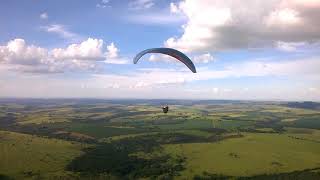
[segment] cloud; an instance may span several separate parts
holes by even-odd
[[[229,78],[252,77],[279,77],[302,78],[319,78],[319,73],[318,67],[320,67],[320,61],[316,58],[309,58],[307,59],[302,59],[280,62],[274,62],[252,61],[243,63],[239,63],[231,66],[227,66],[221,70],[213,70],[207,69],[199,70],[197,74],[189,73],[187,69],[182,70],[154,69],[141,69],[141,72],[135,74],[131,74],[127,82],[133,82],[138,81],[150,86],[156,86],[166,84],[183,84],[192,82],[197,81],[204,81],[208,80]],[[121,81],[126,81],[125,78]]]
[[[104,62],[108,64],[129,64],[129,60],[126,58],[121,58],[117,57],[119,58],[110,58],[105,61]]]
[[[102,39],[98,39],[88,38],[88,39],[78,44],[72,44],[70,45],[66,48],[56,48],[54,49],[50,52],[53,58],[58,60],[60,59],[65,60],[70,59],[68,60],[80,61],[84,60],[85,61],[102,61],[109,64],[127,64],[128,62],[126,58],[119,57],[119,51],[120,51],[115,45],[113,42],[106,46],[106,52],[104,46],[104,42]]]
[[[48,26],[44,26],[40,28],[44,30],[45,30],[45,31],[50,33],[54,33],[65,39],[71,40],[75,40],[79,39],[79,35],[77,35],[77,34],[70,31],[63,25],[59,24],[52,24]]]
[[[113,42],[111,44],[107,46],[107,58],[117,58],[118,56],[118,51],[119,51],[117,47],[115,46]]]
[[[28,46],[24,40],[22,39],[15,39],[10,41],[4,46],[0,46],[0,62],[13,64],[30,65],[39,64],[45,61],[48,55],[48,54],[47,50],[43,48],[37,47],[33,45]]]
[[[148,9],[154,6],[155,4],[154,0],[134,0],[130,2],[129,5],[129,9],[135,10]]]
[[[281,76],[296,77],[311,76],[315,76],[315,77],[319,75],[318,67],[320,67],[320,62],[317,56],[312,58],[310,58],[294,60],[279,62],[269,62],[257,61],[247,62],[240,65],[234,65],[227,68],[228,72],[235,72],[235,76],[237,73],[239,77],[244,76]]]
[[[89,38],[85,41],[84,41],[79,44],[73,44],[69,45],[66,49],[58,48],[52,50],[52,56],[56,59],[69,59],[88,60],[101,60],[104,58],[103,51],[103,40],[99,39],[95,39]]]
[[[234,90],[226,88],[222,90],[223,92],[230,93]]]
[[[241,0],[228,0],[224,1],[214,0],[204,0],[200,1],[194,0],[184,0],[177,3],[171,4],[171,12],[184,14],[187,18],[187,22],[182,26],[183,34],[178,37],[172,37],[166,40],[164,44],[168,47],[177,48],[186,52],[197,51],[214,51],[236,49],[240,49],[268,47],[273,47],[277,42],[292,43],[297,43],[301,42],[310,43],[316,42],[320,40],[320,24],[318,20],[320,17],[320,2],[313,0],[308,1],[296,0],[281,0],[261,1],[249,0],[245,3]]]
[[[315,95],[315,96],[319,96],[320,94],[320,88],[310,87],[311,88],[307,88],[308,94]]]
[[[101,0],[101,2],[97,4],[96,5],[97,8],[101,8],[112,7],[109,5],[110,1],[111,0]]]
[[[118,84],[120,88],[126,90],[130,89],[143,90],[149,90],[155,88],[178,86],[179,86],[185,83],[187,81],[180,75],[174,77],[169,75],[173,75],[167,72],[167,70],[154,69],[152,70],[144,70],[128,75],[123,75],[103,74],[99,74],[93,75],[95,80],[99,82],[105,81],[105,83],[112,84]],[[173,74],[176,75],[178,74]]]
[[[214,94],[219,93],[219,88],[216,87],[212,89],[213,93],[216,93]]]
[[[128,20],[133,23],[141,24],[146,25],[159,25],[164,26],[164,25],[168,26],[173,25],[177,25],[182,23],[186,21],[186,16],[181,13],[177,12],[173,12],[175,7],[175,3],[171,3],[170,6],[170,10],[169,8],[161,9],[153,9],[151,13],[151,11],[134,11],[129,14],[126,18],[126,20]]]
[[[97,73],[92,72],[87,76],[80,78],[73,78],[66,76],[59,79],[58,76],[39,76],[34,73],[27,76],[17,75],[13,72],[8,73],[2,64],[0,64],[0,75],[4,81],[1,85],[0,92],[2,96],[11,95],[11,96],[64,97],[110,97],[115,98],[119,97],[144,98],[196,98],[229,99],[262,99],[319,100],[319,73],[318,68],[320,64],[317,57],[314,58],[267,62],[259,60],[252,60],[248,62],[239,62],[230,66],[226,66],[222,69],[217,70],[200,68],[197,74],[190,73],[187,69],[162,69],[146,68],[135,71],[126,72],[125,74]],[[252,84],[248,83],[237,85],[228,81],[231,78],[240,80],[239,83],[248,77],[263,77],[262,82]],[[265,77],[270,77],[274,80],[291,79],[292,86],[282,82],[278,83],[271,83],[266,86]],[[56,69],[53,71],[66,70],[63,65],[58,66],[48,66]],[[14,82],[7,80],[5,76],[14,76]],[[35,66],[39,69],[30,69],[34,72],[36,70],[41,73],[41,66]],[[85,63],[89,61],[77,61],[80,63]],[[23,93],[16,89],[24,89]],[[76,66],[76,62],[71,64]],[[297,86],[298,82],[302,85]],[[32,66],[23,66],[26,68]],[[25,72],[29,69],[23,69]]]
[[[302,20],[298,11],[297,11],[293,9],[286,8],[282,9],[278,9],[270,13],[269,16],[266,17],[265,22],[267,26],[276,26],[274,27],[285,25],[293,25],[302,23]]]
[[[180,62],[176,60],[176,59],[172,57],[167,55],[157,54],[151,54],[148,59],[149,61],[154,62],[160,62],[173,63],[180,64]],[[214,57],[209,53],[203,53],[205,54],[196,55],[191,59],[194,63],[203,64],[204,64],[215,61]]]
[[[176,59],[170,56],[162,54],[151,54],[147,60],[149,60],[151,62],[162,62],[171,63],[169,62],[173,63],[176,63]],[[148,56],[147,54],[146,56]]]
[[[42,72],[45,73],[50,73],[57,72],[60,70],[55,69],[54,62],[49,58],[47,49],[39,47],[32,45],[27,45],[23,39],[15,39],[10,41],[4,46],[0,46],[0,67],[8,71],[27,72],[38,73]]]
[[[0,67],[4,67],[8,70],[20,72],[35,73],[59,73],[75,71],[83,71],[81,72],[89,71],[94,73],[102,69],[101,65],[105,63],[112,64],[127,64],[127,59],[119,57],[118,52],[118,48],[112,43],[104,50],[104,43],[102,39],[98,39],[88,38],[88,39],[77,44],[75,43],[70,45],[65,48],[55,48],[51,50],[33,45],[29,45],[22,39],[15,39],[10,41],[5,45],[0,47]]]
[[[158,59],[157,60],[156,55],[152,54],[152,56],[151,54],[148,60],[152,62],[156,62]]]
[[[129,89],[137,89],[146,88],[150,86],[151,85],[144,82],[136,82],[138,83],[133,84],[135,85],[129,86]]]
[[[104,51],[104,41],[100,39],[87,38],[89,39],[77,44],[72,44],[64,48],[55,48],[51,50],[33,45],[29,45],[22,39],[15,39],[0,47],[0,66],[7,66],[12,70],[27,72],[49,72],[84,71],[96,71],[100,63],[119,64],[128,64],[128,58],[119,56],[119,51],[114,43],[110,43]],[[302,76],[319,77],[319,72],[320,62],[317,56],[312,58],[276,62],[254,61],[250,61],[243,63],[239,63],[228,66],[221,70],[198,69],[199,73],[195,74],[189,73],[188,69],[182,65],[179,70],[145,69],[131,77],[138,77],[141,81],[147,76],[148,82],[145,84],[162,84],[183,83],[200,80],[207,80],[220,78],[237,77],[279,76],[299,77]],[[200,63],[207,63],[215,60],[211,54],[207,53],[195,57],[193,61]],[[161,61],[166,60],[172,62],[171,57],[167,56],[163,56],[151,55],[149,59],[157,58]]]
[[[107,52],[105,53],[106,55],[106,60],[104,62],[108,64],[128,64],[128,59],[125,57],[120,57],[119,55],[119,51],[120,51],[113,42],[111,43],[107,46]]]
[[[202,54],[194,57],[193,60],[195,63],[206,63],[213,62],[215,60],[213,56],[209,53],[204,53],[206,54]]]
[[[45,11],[44,13],[40,14],[40,19],[43,19],[44,20],[48,19],[48,15]]]
[[[280,42],[277,42],[275,46],[280,50],[290,52],[296,51],[299,47],[302,47],[306,45],[308,43],[302,42],[291,42],[293,43],[284,42],[278,41]]]
[[[170,12],[173,13],[179,13],[180,12],[178,6],[174,3],[171,2],[170,5]]]
[[[247,84],[235,86],[227,83],[220,84],[218,80],[222,79],[256,77],[272,77],[272,79],[279,79],[288,78],[296,82],[313,82],[312,78],[317,78],[316,81],[319,81],[319,72],[317,67],[320,65],[317,57],[314,58],[293,60],[280,62],[276,61],[272,62],[268,62],[257,60],[252,60],[249,62],[236,63],[231,66],[226,66],[223,70],[203,69],[199,70],[195,75],[186,70],[178,69],[163,69],[145,68],[125,75],[105,74],[93,75],[92,81],[99,83],[95,85],[97,89],[103,85],[100,84],[117,84],[119,88],[116,90],[119,92],[118,96],[125,97],[130,97],[141,98],[145,97],[168,98],[193,98],[238,99],[283,99],[287,100],[306,99],[318,99],[316,92],[316,88],[310,89],[310,83],[300,87],[295,87],[279,84],[272,84],[265,86],[264,82],[257,83],[263,86],[255,84],[252,86]],[[200,81],[207,82],[202,84]],[[111,90],[113,88],[107,87]]]
[[[129,21],[134,23],[148,25],[167,25],[167,26],[179,23],[181,23],[186,19],[184,16],[171,14],[168,12],[151,12],[153,13],[134,14],[130,14],[127,18]]]
[[[103,87],[103,88],[108,89],[119,89],[120,87],[121,86],[117,83],[111,83],[113,84],[108,84],[104,86]],[[88,86],[87,85],[87,87],[88,87]]]
[[[312,87],[307,89],[312,92],[317,91],[317,88],[314,88]]]

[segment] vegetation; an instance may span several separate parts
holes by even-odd
[[[257,175],[249,177],[235,177],[222,175],[205,172],[201,175],[197,175],[192,179],[197,180],[225,180],[229,179],[244,180],[293,180],[291,179],[298,180],[318,180],[320,177],[319,167],[314,169],[309,169],[284,173],[274,174],[265,174]]]
[[[1,136],[0,145],[0,173],[13,178],[17,178],[21,179],[35,177],[48,177],[57,175],[64,176],[68,174],[63,168],[74,158],[82,154],[81,149],[87,145],[77,143],[54,139],[42,138],[35,136],[11,132],[4,131],[0,131],[0,138]]]
[[[183,154],[187,157],[186,164],[186,169],[183,173],[186,177],[190,177],[193,174],[200,174],[203,172],[210,172],[216,174],[221,174],[231,176],[252,176],[258,174],[287,172],[309,168],[315,168],[319,166],[319,155],[320,143],[289,138],[287,134],[268,134],[245,133],[242,138],[235,138],[223,140],[218,143],[209,143],[169,144],[164,146],[166,152],[170,154]]]
[[[314,102],[307,101],[303,102],[293,102],[287,103],[288,108],[289,107],[298,108],[313,109],[320,109],[320,103]]]
[[[110,143],[100,144],[93,148],[86,149],[86,153],[82,156],[75,158],[67,167],[68,170],[82,173],[93,176],[99,173],[108,173],[114,176],[130,178],[135,179],[144,177],[153,178],[161,176],[162,177],[171,177],[179,175],[179,171],[183,170],[183,166],[184,158],[182,157],[172,158],[170,155],[162,153],[158,142],[153,141],[153,138],[145,137],[134,138],[124,139]],[[146,153],[145,157],[139,157],[137,153]],[[151,155],[149,154],[154,151],[158,151],[157,155]]]
[[[304,102],[299,103],[223,101],[146,100],[84,100],[70,99],[32,100],[0,99],[0,179],[83,179],[224,179],[319,179],[320,155],[320,114],[317,103]],[[160,104],[170,104],[170,110],[167,115],[162,113]]]

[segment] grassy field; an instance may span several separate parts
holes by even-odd
[[[320,166],[320,143],[289,138],[287,134],[277,135],[279,134],[256,134],[248,133],[242,138],[224,140],[224,141],[217,143],[199,143],[185,144],[165,145],[164,147],[166,152],[172,154],[179,155],[183,154],[187,158],[186,169],[182,174],[182,178],[192,177],[197,174],[202,174],[203,172],[207,172],[215,174],[219,174],[235,176],[249,176],[266,173],[273,173],[288,172],[310,168],[315,168]]]
[[[304,140],[308,140],[320,143],[320,130],[313,129],[301,128],[286,128],[287,134],[292,137],[300,138]]]
[[[0,180],[2,175],[20,179],[47,179],[51,177],[59,177],[76,179],[85,173],[87,178],[101,177],[106,180],[112,177],[135,179],[135,178],[150,179],[158,178],[169,179],[190,179],[205,172],[234,178],[268,174],[290,173],[294,177],[293,171],[301,171],[312,168],[320,168],[320,112],[316,109],[305,109],[288,106],[279,102],[254,102],[212,101],[205,102],[181,101],[173,101],[168,114],[163,114],[161,107],[162,101],[137,101],[133,100],[113,101],[85,100],[38,100],[30,101],[0,103]],[[315,175],[307,171],[308,176],[302,175],[300,179]]]
[[[19,124],[37,124],[54,123],[64,122],[68,122],[70,121],[66,118],[62,116],[53,116],[53,117],[45,113],[41,113],[43,114],[37,114],[29,115],[20,120]]]
[[[123,135],[140,133],[145,132],[145,130],[133,128],[121,128],[112,126],[108,126],[104,124],[97,124],[79,123],[75,123],[68,129],[71,131],[80,133],[84,134],[98,138],[104,138],[108,137],[115,136]]]
[[[86,146],[79,143],[70,142],[61,140],[44,138],[18,133],[4,131],[0,131],[0,174],[1,174],[20,179],[43,177],[47,178],[51,176],[67,176],[71,173],[64,170],[64,169],[67,164],[74,158],[82,154],[81,149]]]

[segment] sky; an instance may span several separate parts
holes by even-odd
[[[88,1],[70,0],[2,0],[0,4],[0,97],[47,98],[95,98],[178,99],[218,99],[263,100],[320,101],[320,0],[223,0],[92,0]],[[142,50],[157,47],[167,47],[177,49],[189,56],[197,68],[197,74],[193,73],[180,62],[166,55],[152,54],[144,56],[137,65],[132,63],[134,56]]]

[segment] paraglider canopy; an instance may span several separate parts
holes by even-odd
[[[193,63],[186,55],[179,51],[171,48],[150,48],[152,49],[147,49],[137,54],[133,61],[135,65],[138,62],[140,58],[146,54],[151,53],[159,53],[168,55],[175,58],[183,63],[194,73],[196,73],[196,69]]]

